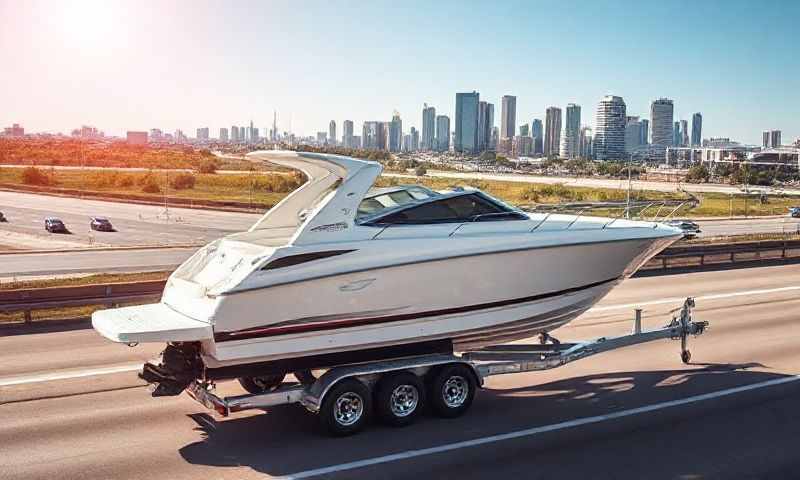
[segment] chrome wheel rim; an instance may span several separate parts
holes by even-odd
[[[334,411],[334,416],[337,423],[344,426],[349,426],[354,424],[359,421],[363,414],[364,408],[363,400],[361,396],[354,392],[346,392],[336,400]]]
[[[400,385],[392,391],[390,399],[390,407],[393,414],[398,417],[405,417],[411,414],[416,410],[419,400],[419,393],[416,387],[412,385]]]
[[[469,391],[469,385],[465,378],[461,376],[451,376],[444,384],[442,390],[443,401],[449,408],[456,408],[462,406],[466,399]]]

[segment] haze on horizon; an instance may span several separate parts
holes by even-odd
[[[125,130],[180,129],[192,136],[195,128],[209,126],[214,137],[221,126],[244,125],[252,119],[259,128],[271,126],[273,109],[278,111],[278,128],[305,135],[327,130],[329,120],[354,120],[358,129],[364,120],[389,120],[394,109],[400,112],[405,128],[420,127],[423,102],[436,107],[439,114],[454,115],[455,92],[476,90],[498,110],[502,94],[517,95],[517,124],[544,117],[545,108],[574,102],[583,106],[582,123],[593,126],[596,104],[606,93],[623,96],[629,115],[649,116],[650,101],[661,96],[675,100],[675,118],[689,120],[695,111],[703,112],[704,137],[723,136],[749,143],[759,143],[762,129],[781,129],[786,144],[800,136],[797,113],[800,102],[800,67],[794,59],[800,2],[778,1],[764,5],[746,1],[674,1],[651,4],[639,1],[559,2],[438,2],[370,3],[276,2],[152,2],[79,0],[74,2],[0,0],[0,63],[5,67],[0,79],[0,127],[21,122],[28,131],[68,132],[82,124],[94,125],[112,135],[123,135]]]

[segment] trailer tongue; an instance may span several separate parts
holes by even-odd
[[[469,407],[477,387],[483,386],[485,378],[496,375],[552,369],[606,351],[667,338],[681,341],[681,361],[689,364],[688,336],[703,334],[709,325],[707,321],[693,321],[694,298],[686,298],[678,316],[662,328],[646,331],[641,330],[641,310],[636,311],[632,334],[616,337],[603,337],[588,342],[562,343],[548,336],[543,336],[541,345],[516,344],[500,345],[458,354],[441,354],[419,355],[390,360],[332,367],[317,380],[304,384],[283,384],[263,393],[221,398],[214,393],[214,382],[196,380],[189,385],[187,392],[200,403],[224,416],[245,410],[297,403],[318,414],[330,433],[337,435],[351,434],[361,429],[368,419],[373,402],[376,413],[388,424],[397,425],[408,424],[421,409],[426,400],[438,416],[453,417],[464,413]]]

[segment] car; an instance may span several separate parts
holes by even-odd
[[[105,217],[90,217],[90,226],[91,230],[104,231],[110,232],[115,230],[110,221]]]
[[[55,233],[69,233],[64,223],[60,219],[53,217],[47,217],[44,221],[45,228],[48,232]]]
[[[684,219],[680,220],[671,220],[666,223],[667,225],[678,228],[682,230],[684,234],[684,238],[693,238],[697,236],[701,232],[700,228],[698,224],[690,220]]]
[[[800,207],[793,207],[789,208],[789,216],[793,218],[800,218]]]

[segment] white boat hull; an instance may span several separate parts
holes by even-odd
[[[673,239],[642,239],[559,246],[460,257],[394,266],[241,292],[221,301],[215,315],[237,319],[235,327],[225,331],[214,328],[214,340],[204,341],[204,360],[210,368],[449,338],[458,350],[511,341],[554,330],[586,311],[621,280]]]

